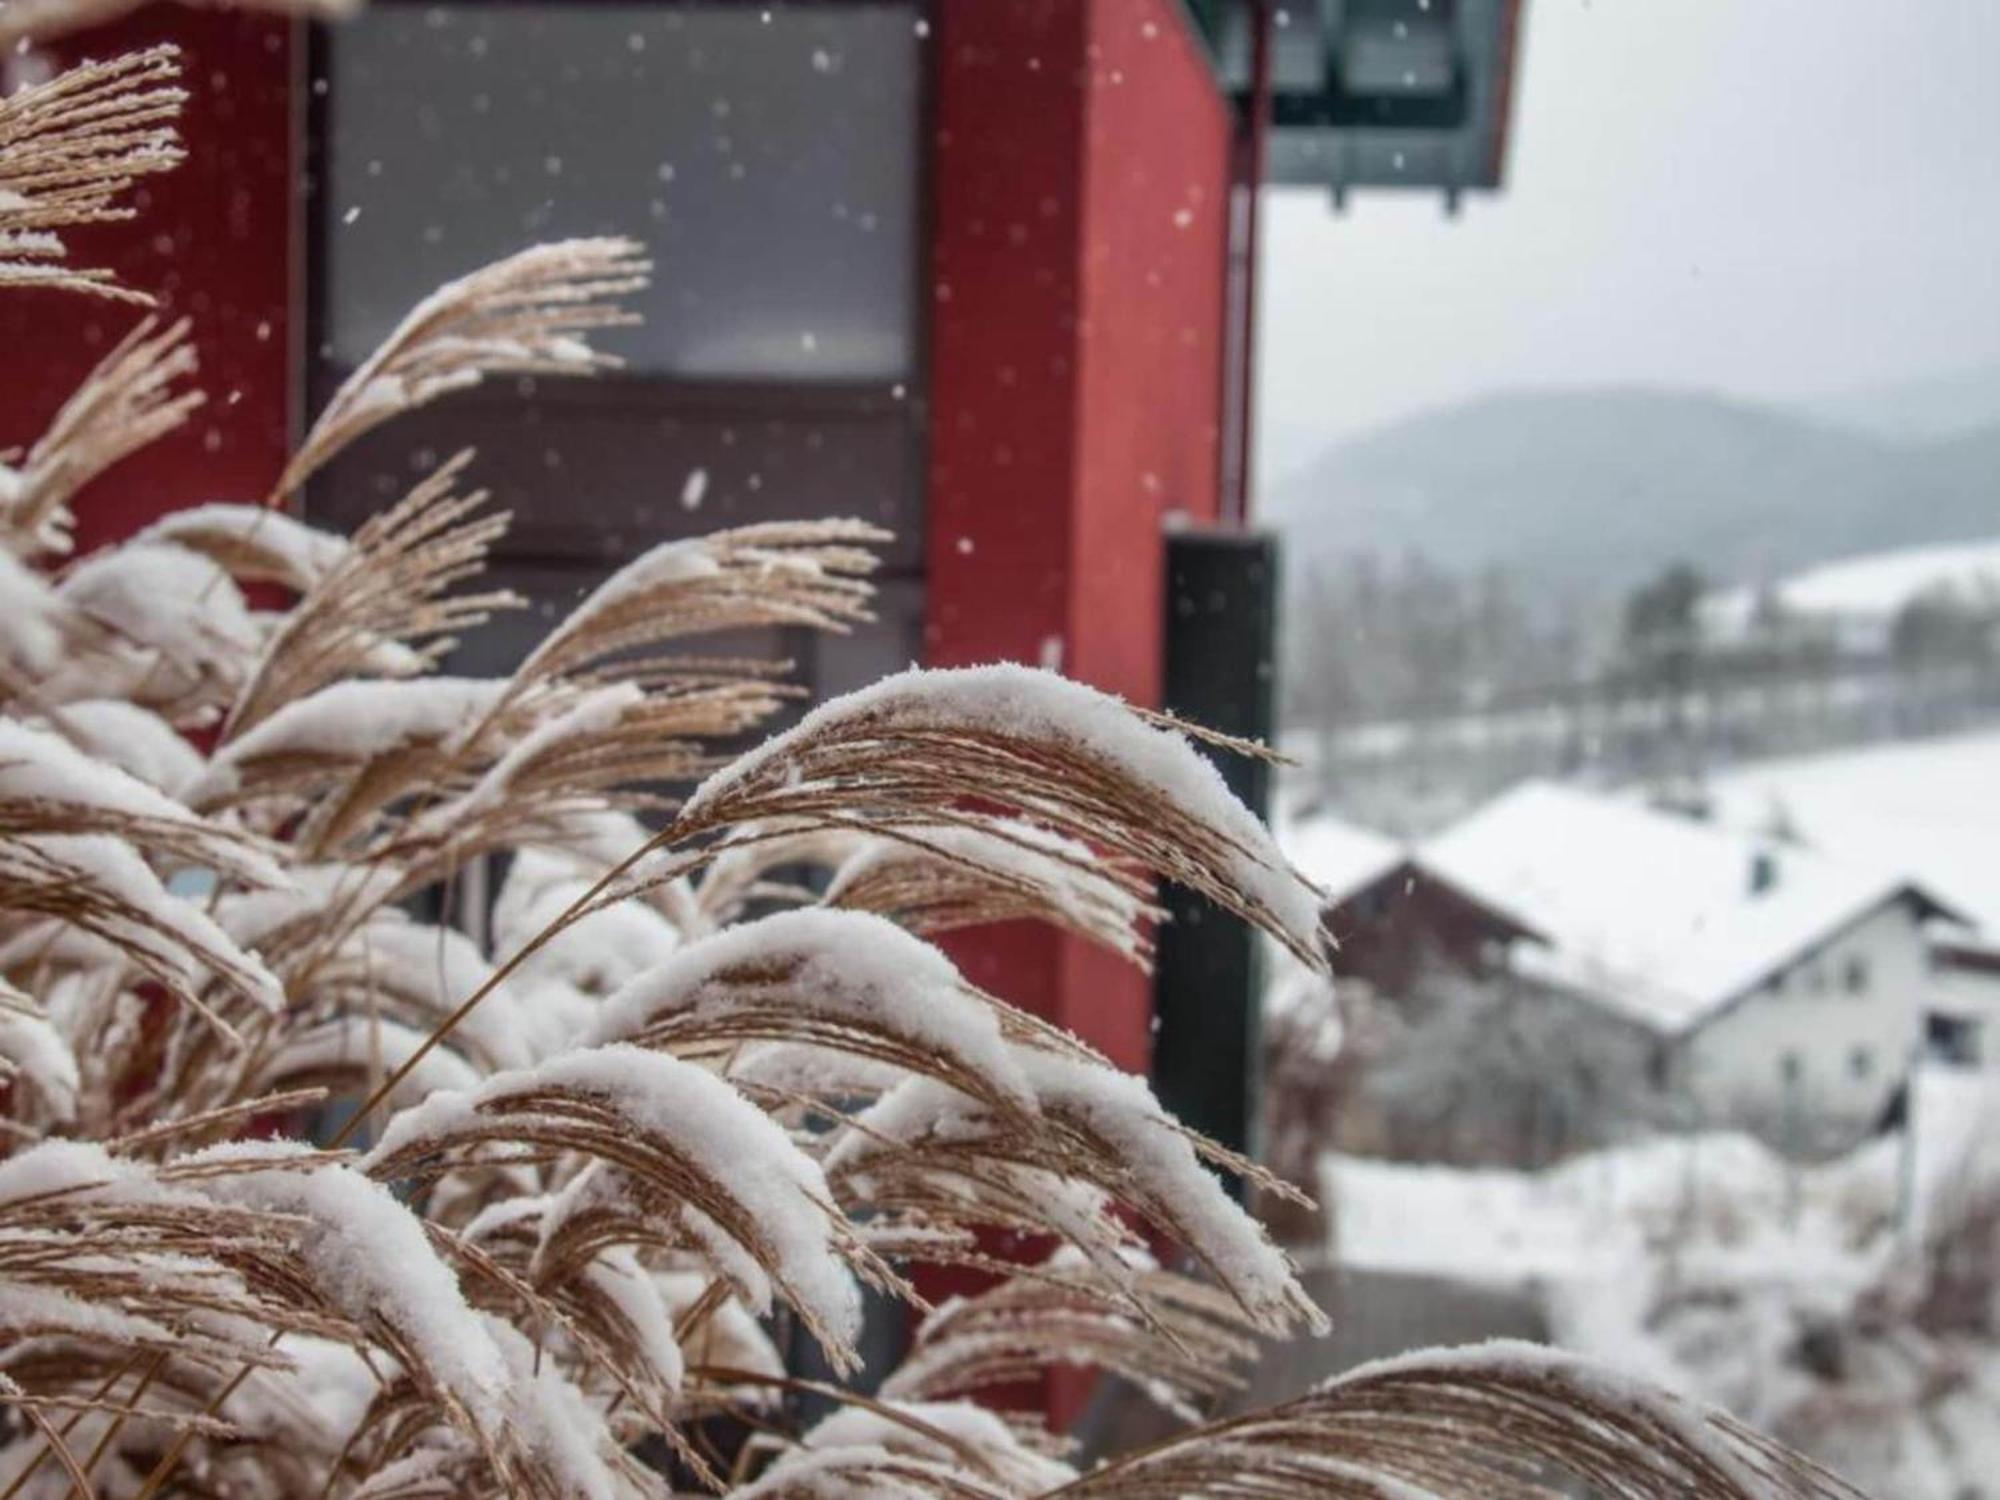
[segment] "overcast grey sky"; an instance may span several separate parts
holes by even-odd
[[[1358,195],[1336,216],[1323,194],[1269,194],[1260,359],[1263,476],[1276,479],[1334,439],[1425,407],[1496,388],[1612,382],[1700,386],[1772,400],[1802,399],[2000,362],[2000,0],[1527,0],[1528,24],[1505,192],[1470,199],[1453,222],[1432,196]]]

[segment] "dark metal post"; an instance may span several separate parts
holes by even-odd
[[[1256,933],[1238,918],[1190,892],[1171,886],[1162,895],[1170,918],[1159,931],[1153,1076],[1162,1103],[1184,1121],[1234,1150],[1249,1152],[1254,1145],[1259,1092],[1259,947]],[[1237,532],[1187,532],[1168,537],[1164,705],[1170,712],[1233,735],[1268,740],[1274,727],[1277,545],[1269,536]],[[1232,791],[1261,817],[1268,811],[1270,768],[1265,762],[1217,752],[1217,764]]]

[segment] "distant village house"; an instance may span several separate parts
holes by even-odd
[[[1949,1047],[1976,1062],[1988,993],[2000,1010],[2000,953],[1969,946],[1955,959],[1967,977],[1956,1000],[1933,963],[1931,929],[1957,915],[1907,875],[1834,859],[1773,838],[1650,808],[1637,801],[1542,781],[1520,785],[1417,848],[1376,847],[1371,865],[1359,857],[1374,836],[1355,830],[1300,830],[1293,854],[1311,874],[1337,845],[1352,852],[1350,879],[1331,890],[1327,926],[1341,944],[1338,969],[1391,996],[1425,973],[1451,972],[1507,992],[1537,1071],[1562,1102],[1558,1148],[1571,1151],[1651,1129],[1743,1129],[1796,1156],[1840,1151],[1893,1118],[1913,1064],[1927,1048]],[[1522,1159],[1547,1159],[1547,1149],[1525,1149]]]

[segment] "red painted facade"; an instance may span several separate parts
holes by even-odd
[[[938,37],[935,140],[927,657],[936,666],[1006,659],[1051,665],[1143,704],[1159,701],[1165,522],[1171,511],[1206,520],[1217,514],[1230,121],[1207,64],[1174,0],[943,0]],[[1102,950],[1039,928],[986,932],[957,944],[957,955],[974,979],[1072,1028],[1127,1067],[1145,1068],[1151,1007],[1146,979]]]
[[[157,296],[161,318],[191,317],[209,403],[185,428],[107,473],[78,496],[78,542],[81,550],[130,532],[169,510],[218,499],[258,501],[283,468],[299,366],[295,347],[295,130],[297,41],[291,24],[253,15],[162,6],[36,51],[51,69],[169,40],[181,45],[188,100],[181,125],[190,158],[181,168],[142,183],[131,199],[135,220],[66,232],[77,264],[112,266],[127,284]],[[130,305],[47,291],[22,291],[0,299],[0,348],[8,351],[9,384],[0,395],[0,450],[31,442],[94,363],[144,315]]]

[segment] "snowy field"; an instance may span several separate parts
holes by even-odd
[[[1344,1266],[1451,1277],[1477,1283],[1561,1287],[1622,1280],[1668,1245],[1736,1258],[1751,1266],[1787,1263],[1853,1274],[1855,1257],[1847,1251],[1893,1217],[1899,1188],[1895,1145],[1882,1142],[1830,1166],[1795,1170],[1747,1136],[1717,1134],[1657,1140],[1589,1155],[1543,1172],[1454,1168],[1332,1156],[1324,1160],[1322,1184],[1334,1224],[1329,1251]]]
[[[1347,1270],[1529,1297],[1554,1342],[1711,1401],[1798,1444],[1878,1494],[1913,1500],[1961,1500],[1989,1495],[2000,1464],[2000,1351],[1990,1333],[1971,1327],[1942,1330],[1923,1310],[1929,1248],[1979,1186],[2000,1182],[2000,1085],[1975,1073],[1932,1071],[1919,1076],[1912,1137],[1888,1136],[1824,1166],[1797,1168],[1743,1135],[1709,1135],[1655,1140],[1585,1156],[1544,1172],[1465,1170],[1329,1156],[1322,1161],[1321,1192],[1331,1211],[1328,1258]],[[1480,1338],[1493,1330],[1469,1326],[1454,1337]]]
[[[1917,1240],[1967,1183],[2000,1175],[2000,1080],[1956,1070],[1928,1069],[1917,1076],[1915,1137],[1885,1136],[1834,1162],[1796,1167],[1746,1135],[1720,1133],[1659,1138],[1579,1157],[1547,1171],[1469,1170],[1329,1154],[1322,1162],[1321,1189],[1332,1211],[1329,1256],[1347,1267],[1442,1276],[1489,1284],[1542,1285],[1619,1279],[1654,1253],[1670,1248],[1763,1275],[1776,1265],[1802,1277],[1828,1271],[1843,1275],[1871,1269],[1897,1244]]]

